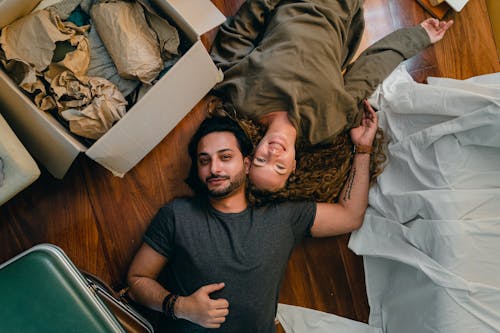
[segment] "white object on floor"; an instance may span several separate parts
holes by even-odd
[[[327,313],[296,306],[282,304],[280,303],[277,310],[277,317],[284,329],[286,333],[365,333],[382,333],[382,331],[378,328],[371,327],[363,323]]]
[[[391,139],[389,146],[389,163],[369,195],[369,207],[362,228],[352,234],[349,247],[358,254],[363,255],[370,312],[370,325],[381,328],[385,333],[431,333],[500,332],[500,186],[500,72],[464,80],[428,78],[429,85],[415,82],[401,65],[379,88],[370,101],[379,109],[380,125]]]
[[[391,140],[388,147],[388,165],[369,194],[369,205],[362,228],[352,234],[349,246],[356,253],[364,256],[365,277],[370,308],[369,326],[337,316],[308,309],[278,305],[278,318],[288,333],[332,332],[439,333],[500,332],[500,192],[500,73],[480,76],[465,80],[428,78],[429,85],[416,83],[402,65],[395,70],[376,91],[369,101],[379,109],[379,124]]]
[[[0,156],[3,162],[3,171],[4,177],[2,186],[0,186],[0,206],[36,180],[40,176],[40,171],[36,163],[18,139],[5,120],[0,113]]]
[[[446,1],[450,6],[454,10],[457,12],[460,12],[469,0],[446,0]]]

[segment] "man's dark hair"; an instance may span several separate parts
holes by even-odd
[[[237,122],[228,116],[221,116],[217,115],[205,119],[201,124],[189,143],[188,152],[191,159],[191,166],[189,176],[185,181],[196,193],[200,194],[204,188],[199,178],[197,165],[198,155],[198,144],[201,139],[207,135],[214,132],[231,132],[235,137],[243,157],[247,157],[252,153],[253,149],[252,143],[244,131]]]

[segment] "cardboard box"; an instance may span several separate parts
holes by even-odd
[[[2,158],[4,179],[3,183],[0,187],[0,206],[31,184],[39,177],[40,171],[37,165],[30,155],[26,150],[2,116],[0,114],[0,158]]]
[[[443,2],[436,6],[432,5],[431,0],[417,0],[418,3],[429,13],[434,17],[440,19],[441,19],[447,14],[450,9],[449,5],[447,3]]]
[[[192,43],[191,47],[177,62],[111,129],[91,146],[87,147],[70,134],[62,125],[49,114],[40,111],[19,89],[5,72],[0,71],[0,102],[5,106],[2,113],[23,143],[35,158],[39,161],[57,178],[63,177],[79,153],[83,152],[89,157],[109,170],[116,176],[122,176],[133,167],[159,143],[178,123],[209,91],[216,83],[222,80],[222,72],[217,69],[200,39],[200,35],[222,23],[226,17],[208,0],[152,0],[186,35]],[[2,13],[2,17],[17,17],[10,12]],[[23,4],[14,0],[4,0],[10,3]]]

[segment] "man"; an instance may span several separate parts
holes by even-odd
[[[441,40],[454,21],[427,19],[417,26],[400,29],[386,36],[366,49],[355,61],[351,62],[359,46],[364,29],[363,0],[246,0],[234,17],[228,19],[219,30],[211,51],[212,58],[224,72],[224,80],[214,87],[214,93],[233,106],[241,117],[248,118],[266,128],[266,133],[257,146],[249,175],[252,184],[258,189],[274,192],[284,187],[288,178],[295,168],[295,144],[302,143],[307,145],[332,144],[339,135],[358,125],[363,113],[362,101],[370,96],[378,85],[403,61],[413,56],[425,48]]]
[[[144,243],[136,254],[128,273],[129,293],[134,300],[155,310],[164,312],[170,319],[171,332],[203,332],[216,328],[221,332],[275,332],[276,327],[274,322],[280,284],[292,249],[304,236],[323,237],[347,233],[361,226],[368,199],[370,150],[377,128],[377,117],[371,108],[367,107],[361,126],[351,130],[352,141],[359,147],[354,159],[351,173],[338,204],[303,202],[270,203],[259,207],[250,206],[246,194],[246,180],[250,165],[251,144],[242,129],[228,117],[213,117],[204,121],[190,142],[189,150],[192,161],[190,184],[197,190],[196,198],[174,200],[159,211],[144,236]],[[165,266],[167,270],[167,290],[156,280]]]

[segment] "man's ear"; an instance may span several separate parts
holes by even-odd
[[[244,161],[245,173],[248,174],[249,172],[250,167],[251,163],[251,158],[247,156],[248,157],[244,157]]]

